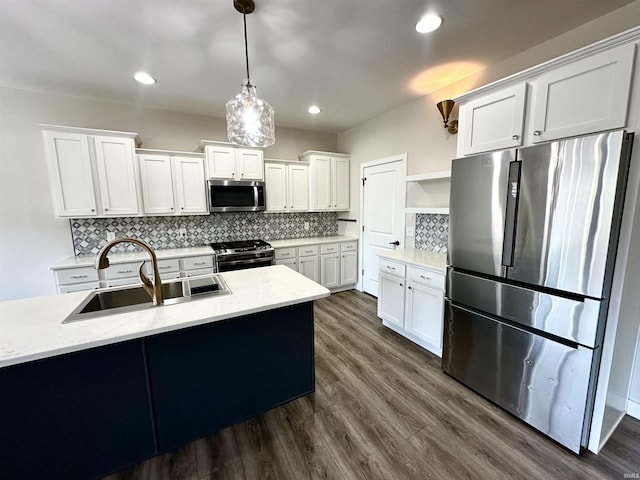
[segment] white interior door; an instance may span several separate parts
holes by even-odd
[[[363,188],[362,199],[362,218],[363,232],[362,251],[363,265],[362,285],[363,291],[378,297],[378,258],[377,254],[381,251],[404,247],[404,228],[406,197],[406,184],[404,180],[406,169],[406,155],[399,155],[364,164],[362,168]]]

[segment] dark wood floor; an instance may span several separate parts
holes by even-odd
[[[439,359],[382,326],[376,315],[376,299],[352,289],[316,302],[316,392],[256,418],[191,443],[178,450],[146,461],[129,469],[110,476],[107,480],[136,479],[152,480],[177,479],[211,480],[218,479],[432,479],[612,479],[636,478],[640,471],[640,422],[627,416],[599,456],[587,452],[580,458],[493,405],[442,373]]]

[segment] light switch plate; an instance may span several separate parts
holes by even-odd
[[[414,227],[412,226],[407,226],[406,229],[406,236],[411,237],[415,236],[414,235]]]

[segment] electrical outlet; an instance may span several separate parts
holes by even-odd
[[[305,230],[309,230],[310,226],[309,222],[304,222],[304,228]]]
[[[186,228],[183,227],[178,230],[178,233],[179,237],[183,239],[187,237],[187,232]]]
[[[106,237],[107,237],[107,241],[111,241],[115,240],[115,232],[107,232]]]
[[[414,227],[412,226],[407,226],[406,229],[406,236],[411,237],[415,236],[414,235]]]

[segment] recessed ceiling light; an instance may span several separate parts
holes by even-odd
[[[321,111],[320,107],[316,105],[313,105],[308,108],[308,113],[314,115],[316,115],[320,113]]]
[[[439,28],[442,23],[442,17],[438,15],[433,14],[429,14],[422,17],[415,27],[417,32],[422,33],[427,33],[432,32]]]
[[[149,85],[155,84],[157,81],[154,77],[145,72],[138,72],[134,75],[134,79],[138,82],[142,84]]]

